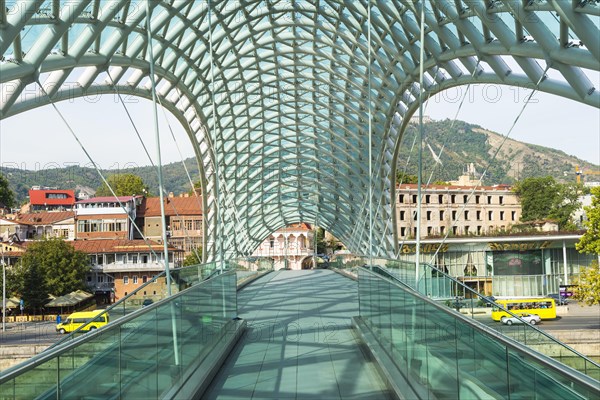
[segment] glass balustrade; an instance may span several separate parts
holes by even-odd
[[[420,264],[418,280],[414,263],[403,261],[380,258],[357,257],[349,260],[338,260],[336,266],[356,276],[359,266],[368,266],[379,275],[394,279],[427,297],[454,310],[464,316],[474,320],[499,333],[588,375],[596,380],[600,380],[600,365],[574,350],[545,332],[527,323],[509,326],[500,322],[492,321],[490,312],[494,306],[513,316],[519,316],[495,303],[493,299],[482,295],[455,279],[427,264]]]
[[[236,294],[236,274],[232,270],[182,290],[163,302],[150,305],[138,313],[125,316],[96,331],[74,339],[70,342],[38,355],[34,362],[30,362],[5,371],[0,375],[0,399],[63,398],[158,398],[179,381],[188,369],[205,357],[221,338],[232,333],[231,324],[237,313]],[[186,284],[195,279],[201,280],[200,268],[197,275],[188,274],[191,269],[184,274],[174,274],[178,285],[182,284],[184,275]]]
[[[423,398],[453,399],[464,398],[548,398],[593,399],[600,395],[598,381],[564,366],[551,358],[536,354],[527,347],[506,338],[485,326],[469,323],[467,316],[451,310],[443,304],[420,294],[409,287],[366,268],[360,268],[358,272],[360,315],[367,326],[372,330],[380,344],[417,393],[423,393]]]

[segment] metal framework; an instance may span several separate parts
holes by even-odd
[[[427,97],[450,87],[478,82],[535,88],[600,108],[600,94],[586,74],[600,70],[600,4],[591,0],[381,0],[241,1],[151,0],[150,4],[152,45],[158,98],[188,131],[203,177],[206,253],[210,259],[248,254],[271,232],[290,223],[318,221],[356,253],[369,253],[371,235],[373,255],[390,255],[397,245],[394,218],[394,177],[400,139],[410,117],[419,106],[420,91]],[[49,103],[50,99],[39,90],[41,84],[54,102],[81,96],[116,92],[151,98],[145,0],[0,0],[0,118],[5,118]],[[420,48],[424,48],[424,86],[419,88]],[[425,7],[424,40],[420,39],[421,7]]]

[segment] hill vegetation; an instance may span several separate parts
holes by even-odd
[[[575,168],[598,170],[599,167],[558,150],[507,139],[498,152],[503,140],[502,136],[476,125],[461,121],[427,121],[424,126],[425,141],[423,151],[423,174],[425,182],[433,170],[432,182],[454,180],[463,173],[467,165],[473,163],[477,171],[481,173],[487,170],[484,180],[484,184],[512,183],[530,177],[552,176],[557,182],[575,182]],[[28,190],[33,186],[37,185],[79,190],[87,188],[94,190],[102,184],[97,172],[91,168],[76,166],[69,166],[64,168],[55,168],[32,171],[13,168],[2,168],[2,173],[6,176],[19,204],[27,201]],[[412,144],[418,132],[417,125],[410,124],[402,139],[400,153],[398,160],[398,172],[404,171],[410,175],[417,175],[417,158],[416,145],[411,154]],[[188,179],[180,162],[164,165],[163,173],[166,190],[177,194],[191,191]],[[103,171],[104,176],[115,174],[134,174],[140,176],[152,193],[157,193],[157,173],[153,166],[138,167]],[[194,183],[200,179],[198,167],[194,158],[189,158],[185,162]],[[433,152],[437,156],[443,148],[439,158],[441,165],[433,156]],[[600,176],[588,178],[598,180]]]

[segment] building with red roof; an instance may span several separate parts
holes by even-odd
[[[193,249],[202,248],[203,232],[202,196],[183,196],[175,197],[171,194],[167,197],[163,199],[165,203],[164,207],[167,226],[168,241],[170,245],[183,250],[186,256],[192,253]],[[150,197],[144,199],[138,211],[138,217],[143,220],[143,230],[145,237],[154,240],[162,240],[162,223],[160,201],[160,197]]]
[[[77,250],[89,255],[92,269],[86,278],[86,285],[93,291],[100,302],[111,303],[122,298],[164,271],[164,253],[162,244],[154,241],[114,239],[106,239],[102,240],[77,240],[69,243]],[[166,288],[164,279],[149,286],[146,292],[142,292],[140,296],[150,298],[154,296],[159,299]],[[182,256],[182,251],[169,245],[168,252],[170,269],[181,266]]]
[[[41,188],[33,187],[29,192],[29,196],[31,208],[30,211],[59,211],[72,210],[75,203],[75,194],[73,190]]]

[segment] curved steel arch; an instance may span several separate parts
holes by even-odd
[[[532,87],[600,108],[600,95],[584,71],[600,71],[600,12],[597,2],[574,2],[554,0],[377,0],[253,1],[237,2],[225,1],[172,0],[151,2],[151,33],[158,94],[164,106],[178,119],[190,136],[203,177],[205,217],[205,254],[212,259],[250,253],[271,231],[294,222],[315,222],[329,229],[355,253],[391,254],[397,246],[393,209],[395,168],[401,136],[408,120],[418,107],[421,91],[426,97],[451,87],[478,82]],[[53,102],[96,93],[120,92],[150,98],[146,3],[142,0],[0,0],[0,119],[49,103],[35,82],[43,85]],[[419,59],[422,46],[425,55],[423,88],[419,84]],[[420,7],[424,7],[425,41],[420,43]],[[371,172],[369,168],[369,142],[372,146]],[[374,242],[368,243],[371,228]]]

